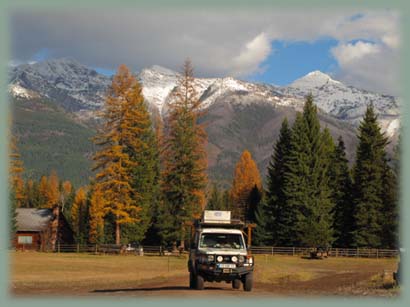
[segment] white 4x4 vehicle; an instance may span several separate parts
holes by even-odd
[[[253,286],[253,278],[254,260],[252,256],[248,254],[242,231],[234,228],[242,228],[243,224],[230,222],[230,212],[218,211],[205,211],[203,221],[196,222],[196,229],[194,239],[191,245],[188,267],[190,274],[190,288],[201,290],[204,288],[204,281],[211,282],[219,282],[224,281],[232,284],[233,289],[239,289],[242,282],[244,291],[251,291]],[[211,215],[228,216],[225,220],[205,219]]]

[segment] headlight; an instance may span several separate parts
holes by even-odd
[[[238,261],[238,257],[236,256],[232,256],[231,259],[232,262],[236,263]]]
[[[239,258],[239,262],[243,263],[245,260],[244,256],[240,255]]]
[[[207,259],[209,263],[210,262],[213,262],[214,260],[214,255],[208,255]]]
[[[218,262],[222,262],[223,261],[223,257],[222,256],[218,256],[217,259]]]

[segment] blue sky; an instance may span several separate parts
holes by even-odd
[[[283,85],[288,84],[314,70],[329,73],[335,79],[356,87],[388,94],[397,94],[400,42],[400,12],[389,10],[358,10],[345,8],[336,10],[316,9],[239,10],[228,10],[210,9],[202,11],[187,8],[176,12],[169,10],[106,9],[102,7],[94,10],[48,11],[16,11],[11,15],[12,63],[22,63],[50,58],[71,57],[101,73],[111,75],[120,64],[125,64],[136,72],[153,65],[159,65],[179,71],[185,58],[191,57],[197,77],[219,77],[230,76],[240,79]]]
[[[264,73],[257,73],[249,76],[248,80],[268,83],[272,83],[278,85],[286,85],[314,70],[318,70],[330,74],[334,74],[338,69],[338,64],[336,60],[332,55],[330,49],[338,45],[338,41],[334,39],[329,38],[325,39],[320,39],[312,42],[296,41],[289,41],[278,40],[271,43],[272,49],[267,59],[261,65]]]

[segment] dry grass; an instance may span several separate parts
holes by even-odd
[[[187,257],[128,256],[83,254],[69,253],[65,254],[26,252],[13,252],[11,256],[11,274],[12,287],[16,289],[38,289],[58,292],[62,290],[69,292],[75,292],[82,289],[102,289],[112,287],[119,288],[138,287],[149,281],[161,281],[178,277],[188,277],[187,265]],[[320,260],[312,260],[289,256],[281,256],[255,255],[255,281],[260,283],[277,284],[308,281],[325,276],[335,276],[343,273],[367,271],[372,272],[395,271],[397,263],[396,259],[331,258]],[[379,286],[380,280],[370,281],[369,286]]]
[[[397,259],[377,259],[355,258],[328,258],[320,260],[304,259],[299,257],[271,255],[256,255],[255,275],[258,281],[271,283],[275,284],[292,281],[308,281],[323,276],[333,274],[339,274],[353,272],[358,272],[364,269],[377,271],[390,270],[395,270],[397,263]]]
[[[71,254],[63,254],[27,252],[23,253],[19,252],[14,252],[11,257],[12,261],[11,265],[12,283],[14,287],[45,288],[79,288],[85,286],[93,286],[102,287],[114,285],[119,286],[125,286],[129,284],[138,285],[147,280],[158,279],[164,279],[179,275],[187,272],[186,265],[186,259],[177,257],[144,257],[111,255]]]

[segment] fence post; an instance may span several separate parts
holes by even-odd
[[[59,254],[60,252],[60,242],[58,241],[57,246],[57,250]]]
[[[338,257],[338,248],[336,248],[336,257]]]
[[[292,252],[293,256],[295,256],[295,247],[293,247],[293,251]]]
[[[356,253],[356,257],[359,257],[359,249],[357,246]]]
[[[79,243],[77,243],[77,253],[79,253]]]
[[[160,246],[159,253],[160,256],[162,256],[162,246]]]
[[[377,260],[379,257],[378,254],[379,256],[379,251],[380,250],[376,249],[376,256]]]
[[[98,252],[98,247],[96,246],[98,246],[96,242],[95,247],[95,254],[99,253]]]
[[[271,251],[272,257],[274,254],[274,247],[272,246]]]

